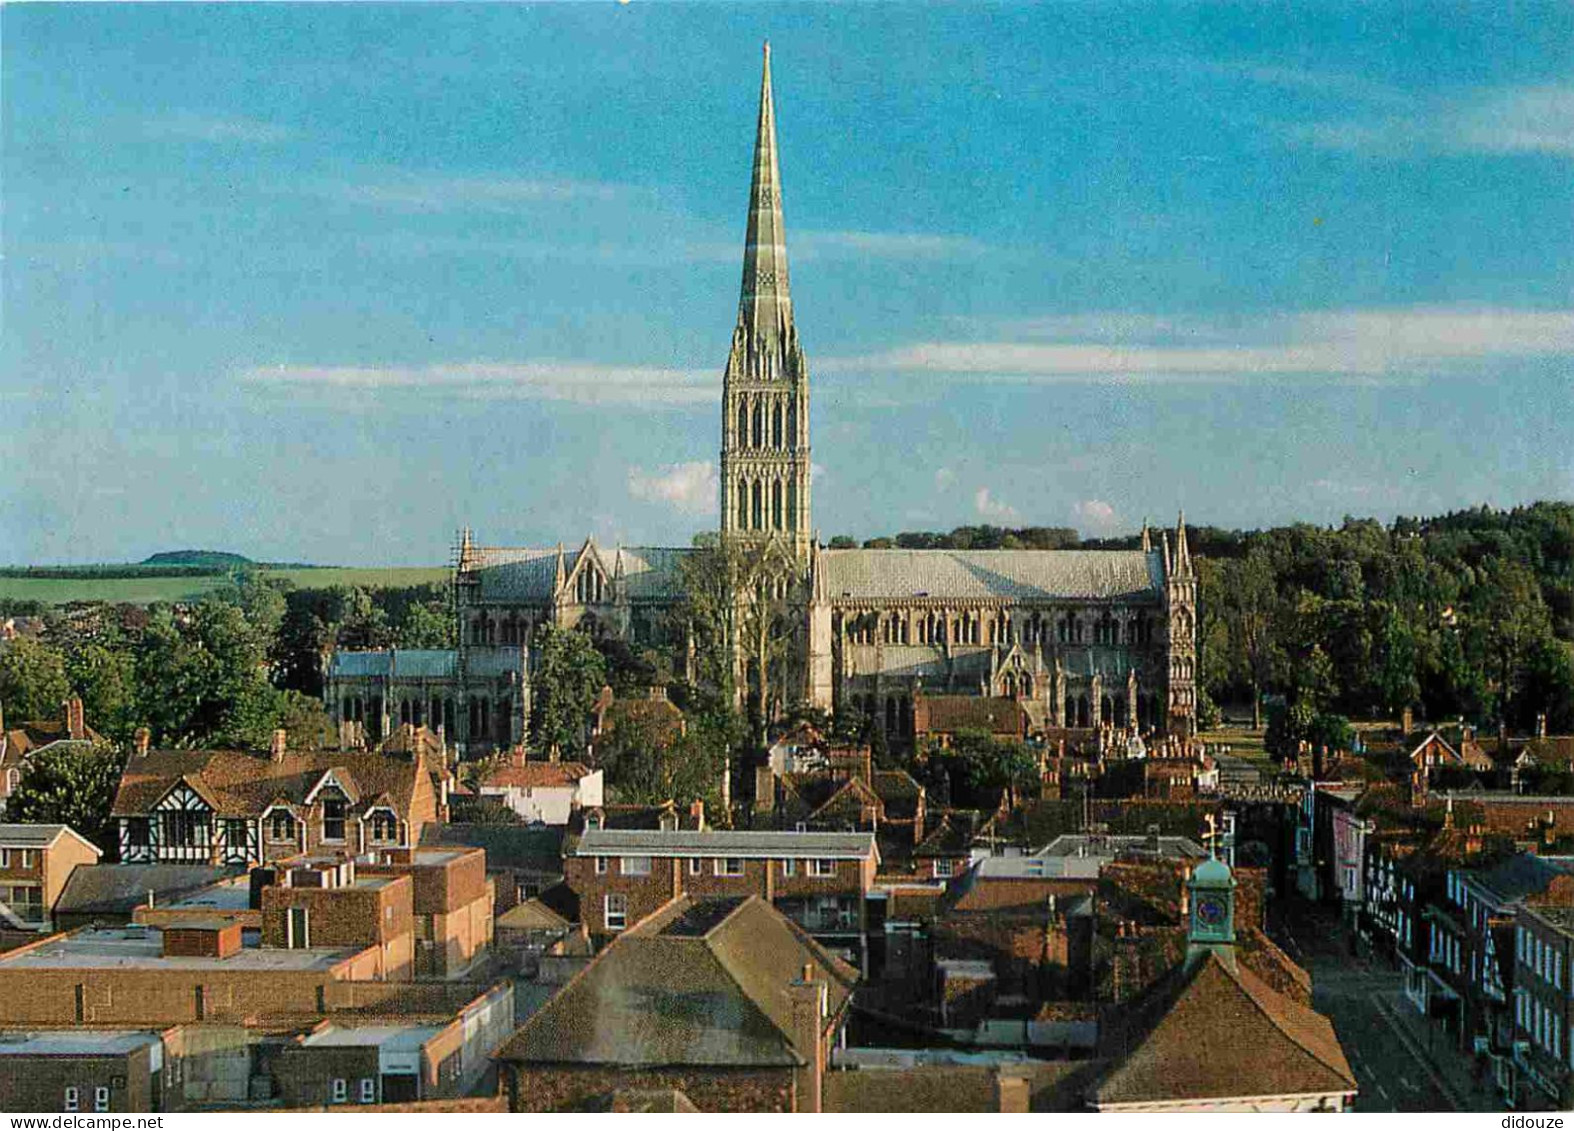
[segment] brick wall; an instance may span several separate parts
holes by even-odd
[[[510,1110],[517,1112],[579,1111],[598,1097],[619,1089],[681,1089],[701,1112],[785,1112],[795,1110],[794,1073],[788,1069],[690,1069],[614,1070],[594,1066],[580,1067],[564,1066],[544,1067],[510,1066],[509,1096]]]
[[[277,1083],[277,1099],[287,1107],[327,1105],[333,1103],[332,1080],[341,1078],[346,1084],[346,1098],[351,1105],[359,1104],[361,1080],[371,1079],[374,1099],[379,1095],[379,1052],[376,1046],[318,1046],[291,1044],[280,1050],[273,1075]]]
[[[28,1112],[65,1112],[66,1088],[76,1086],[78,1101],[76,1111],[90,1115],[95,1111],[96,1088],[109,1088],[109,1111],[118,1113],[154,1111],[149,1052],[145,1047],[128,1054],[104,1056],[40,1056],[12,1055],[0,1057],[0,1110],[13,1113]]]
[[[820,896],[845,896],[857,899],[862,930],[864,912],[863,901],[873,883],[875,867],[872,857],[866,860],[836,860],[834,877],[811,876],[808,858],[793,861],[795,873],[787,875],[785,860],[743,859],[741,876],[717,876],[715,859],[652,858],[648,876],[623,875],[620,856],[606,857],[606,872],[597,874],[593,857],[571,857],[565,860],[565,881],[580,899],[581,918],[593,935],[608,935],[604,920],[605,895],[622,892],[628,899],[627,925],[631,927],[678,895],[688,893],[700,898],[757,895],[770,900],[799,900]]]
[[[472,903],[484,894],[486,887],[486,857],[483,849],[455,850],[463,853],[452,860],[434,864],[410,861],[413,854],[408,851],[385,851],[380,854],[390,858],[377,863],[356,865],[360,875],[410,875],[415,882],[413,908],[417,915],[432,915],[453,912]]]
[[[409,877],[395,875],[385,884],[374,887],[353,886],[342,888],[288,888],[270,885],[262,892],[262,938],[264,946],[285,946],[287,939],[288,909],[302,907],[309,909],[310,944],[314,947],[383,945],[414,930],[413,911],[413,883]]]

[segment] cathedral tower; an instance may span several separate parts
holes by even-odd
[[[782,541],[800,563],[806,562],[811,544],[810,500],[809,377],[792,316],[777,152],[769,48],[766,43],[743,267],[740,308],[724,376],[721,466],[721,534]]]

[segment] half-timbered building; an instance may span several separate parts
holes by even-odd
[[[424,825],[439,820],[446,803],[446,773],[440,758],[441,747],[423,730],[404,727],[375,751],[290,751],[282,731],[276,734],[270,750],[263,753],[229,750],[150,750],[130,756],[111,812],[117,828],[122,862],[185,864],[255,864],[307,853],[355,853],[416,847]]]

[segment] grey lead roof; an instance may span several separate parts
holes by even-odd
[[[583,832],[575,851],[577,856],[603,856],[624,855],[782,858],[825,857],[864,859],[875,850],[873,833],[839,833],[709,830],[704,832],[603,829]]]
[[[1158,597],[1163,585],[1162,553],[1134,551],[932,550],[882,550],[850,549],[821,551],[825,595],[831,600],[852,599],[893,600],[923,598],[1038,600]]]
[[[328,673],[330,678],[385,677],[441,679],[454,678],[457,672],[457,651],[433,649],[429,650],[388,650],[335,652],[331,660]],[[523,662],[519,647],[476,647],[469,653],[468,663],[469,675],[483,677],[500,675],[521,670]]]
[[[476,550],[476,563],[470,571],[479,581],[479,599],[483,602],[525,602],[544,603],[552,598],[555,584],[557,548],[514,548],[490,547]],[[620,553],[630,601],[647,600],[676,596],[682,588],[678,562],[692,550],[681,548],[647,547],[594,548],[610,582]],[[565,577],[572,576],[585,549],[564,550]]]
[[[60,824],[35,824],[8,823],[0,825],[0,847],[15,848],[37,848],[47,847],[67,826]]]

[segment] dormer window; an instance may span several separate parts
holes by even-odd
[[[398,829],[398,821],[394,814],[386,810],[378,810],[371,815],[369,822],[369,833],[371,842],[381,844],[396,844],[399,838]]]
[[[324,841],[336,841],[341,842],[345,840],[346,801],[340,796],[324,796],[322,802],[322,837]]]
[[[293,841],[296,837],[296,822],[294,817],[288,810],[276,809],[269,815],[267,823],[268,839],[272,841]]]
[[[602,814],[598,812],[592,812],[585,818],[585,827],[587,831],[600,831],[603,829],[604,819]]]

